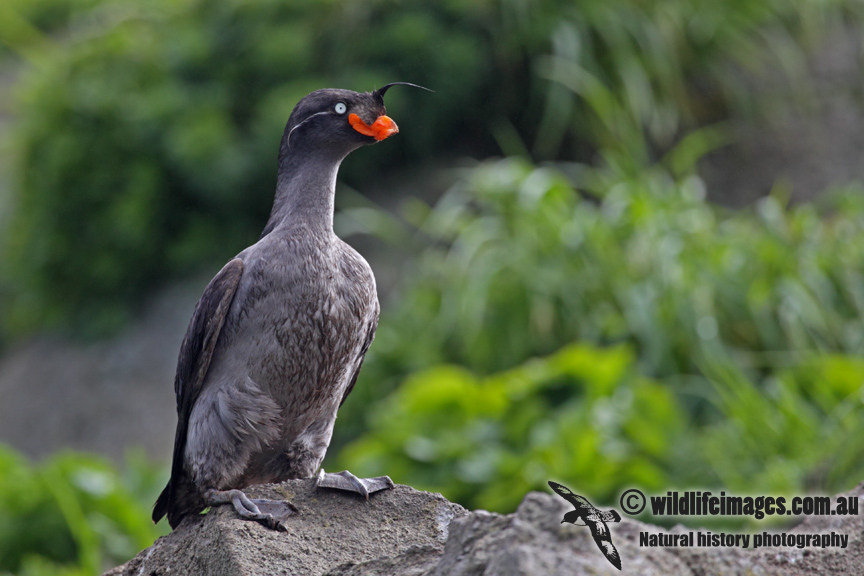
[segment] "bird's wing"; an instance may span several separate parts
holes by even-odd
[[[620,522],[621,518],[619,514],[615,510],[603,511],[598,511],[592,514],[588,514],[586,517],[592,520],[601,520],[607,523],[616,522]]]
[[[550,481],[548,483],[551,488],[558,494],[573,505],[577,510],[586,514],[597,514],[599,511],[585,498],[574,493],[566,487],[560,484]]]
[[[618,552],[611,540],[611,535],[607,525],[602,521],[594,521],[586,518],[586,523],[592,534],[594,540],[603,554],[612,565],[621,571],[621,560]]]
[[[173,456],[171,478],[165,490],[154,507],[153,518],[155,523],[165,515],[173,500],[172,494],[174,485],[183,474],[183,460],[186,443],[189,417],[195,402],[199,395],[227,314],[237,289],[243,270],[242,259],[236,258],[227,263],[209,283],[197,304],[180,349],[174,384],[178,417]]]
[[[340,408],[353,389],[355,385],[361,369],[364,358],[374,338],[377,327],[379,313],[377,309],[367,329],[366,336],[360,353],[358,362],[349,384],[344,393],[340,404]]]
[[[178,414],[188,417],[192,405],[197,398],[208,370],[217,341],[241,277],[243,270],[243,260],[236,258],[227,263],[208,284],[196,307],[181,346],[175,378],[175,390]]]

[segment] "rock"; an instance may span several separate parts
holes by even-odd
[[[347,574],[350,566],[379,559],[384,574],[412,574],[411,567],[420,567],[413,574],[422,574],[429,561],[437,560],[446,542],[451,519],[468,514],[465,508],[449,502],[440,495],[421,492],[406,486],[372,494],[368,502],[357,495],[325,489],[315,490],[313,480],[293,480],[281,484],[252,487],[245,492],[252,498],[288,499],[300,512],[292,517],[288,533],[272,531],[255,522],[241,520],[230,506],[216,507],[204,516],[187,517],[175,531],[164,537],[124,565],[106,573],[113,576],[153,575],[177,575],[251,576]],[[405,563],[405,571],[395,571],[387,562],[398,560]],[[373,570],[362,574],[376,574]]]
[[[849,537],[848,548],[770,547],[755,550],[730,547],[656,548],[640,546],[640,534],[686,533],[692,530],[679,525],[669,531],[626,518],[610,526],[612,539],[623,561],[621,573],[602,556],[587,527],[561,523],[562,515],[573,508],[561,498],[545,493],[529,493],[514,514],[503,515],[480,511],[469,512],[438,495],[399,485],[393,490],[373,494],[368,502],[355,495],[327,490],[315,490],[311,480],[296,480],[251,488],[246,493],[257,498],[288,498],[300,510],[287,533],[273,532],[256,523],[239,519],[230,507],[221,506],[202,516],[188,518],[171,534],[164,537],[124,565],[109,572],[105,576],[157,576],[170,574],[230,576],[239,575],[406,576],[548,576],[565,574],[712,575],[787,575],[864,573],[864,532],[860,515],[808,517],[789,534],[842,534]],[[864,483],[846,495],[862,498]],[[753,534],[756,530],[738,529],[736,533]]]
[[[622,574],[601,554],[587,527],[561,523],[561,517],[574,508],[556,495],[529,492],[514,514],[505,516],[477,511],[454,522],[440,562],[430,576],[466,576],[478,574],[492,574],[504,576],[529,575],[535,576],[569,574]],[[612,539],[626,565],[625,573],[649,575],[687,574],[687,566],[677,558],[661,550],[639,549],[638,531],[647,527],[640,523],[624,519],[621,525],[611,525]]]

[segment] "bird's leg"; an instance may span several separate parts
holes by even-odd
[[[249,499],[241,490],[235,489],[223,491],[211,489],[204,492],[205,503],[210,506],[226,504],[232,504],[238,515],[245,519],[257,521],[269,528],[279,531],[287,531],[284,521],[298,510],[288,501],[255,500]]]
[[[382,490],[395,487],[393,481],[387,476],[363,479],[358,478],[353,474],[347,470],[337,473],[327,473],[321,468],[315,482],[316,488],[322,487],[331,488],[358,493],[368,500],[370,494]]]

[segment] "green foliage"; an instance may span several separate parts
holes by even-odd
[[[17,87],[16,125],[10,136],[13,153],[13,214],[4,246],[4,330],[16,335],[46,327],[71,327],[80,332],[99,335],[121,324],[144,293],[162,279],[222,262],[257,236],[270,206],[278,136],[296,100],[312,89],[330,84],[364,90],[391,80],[408,80],[432,86],[436,95],[406,89],[390,98],[391,112],[403,127],[399,145],[382,144],[347,162],[341,176],[354,185],[378,176],[382,169],[443,154],[486,155],[500,146],[506,153],[528,149],[534,157],[591,160],[597,149],[622,167],[639,167],[657,150],[667,149],[684,130],[721,116],[739,90],[732,62],[753,66],[781,45],[783,63],[796,62],[795,42],[777,40],[816,34],[825,21],[842,18],[852,1],[715,2],[686,0],[591,0],[577,4],[552,0],[523,3],[491,0],[432,3],[405,1],[284,3],[279,1],[165,0],[143,3],[130,0],[16,0],[3,4],[0,31],[0,39],[30,62]]]
[[[158,489],[157,473],[140,459],[129,460],[126,474],[122,475],[101,459],[83,454],[59,454],[35,466],[8,448],[0,446],[0,574],[15,573],[23,576],[58,575],[90,576],[126,561],[141,549],[151,544],[161,531],[148,521],[150,507]]]
[[[611,171],[578,166],[538,169],[520,160],[511,159],[480,164],[431,210],[414,202],[406,216],[416,222],[420,241],[427,245],[405,276],[409,279],[397,306],[386,311],[369,364],[383,364],[381,377],[405,374],[437,362],[458,363],[485,373],[508,368],[535,355],[547,355],[569,341],[584,340],[601,343],[632,342],[639,351],[640,368],[652,378],[694,373],[705,356],[725,358],[749,372],[795,360],[800,351],[833,351],[858,355],[864,348],[864,195],[857,187],[838,192],[833,211],[822,217],[814,205],[785,206],[778,196],[766,197],[753,211],[727,212],[705,203],[702,182],[696,177],[673,178],[661,164],[634,178]],[[586,196],[575,191],[573,181],[581,182]]]
[[[438,366],[412,375],[393,395],[375,407],[371,432],[343,450],[341,461],[356,473],[373,474],[385,471],[398,481],[440,493],[467,506],[512,511],[529,490],[542,490],[549,479],[578,479],[580,488],[605,501],[613,500],[619,487],[636,485],[661,490],[672,456],[680,452],[686,441],[682,411],[671,391],[637,373],[633,355],[626,346],[603,350],[585,345],[568,346],[548,358],[534,359],[512,370],[481,378],[461,367]]]
[[[761,388],[753,385],[731,366],[712,366],[705,371],[715,386],[717,404],[724,417],[706,430],[704,455],[718,477],[719,484],[730,489],[793,494],[802,490],[829,491],[846,490],[858,483],[864,475],[861,446],[864,439],[864,404],[861,399],[864,380],[864,361],[857,357],[827,354],[823,355],[806,355],[797,366],[779,369],[765,380]]]
[[[415,373],[370,412],[370,432],[343,448],[338,463],[366,476],[388,472],[396,481],[437,492],[468,507],[511,512],[529,490],[545,490],[546,481],[554,478],[610,504],[627,488],[638,487],[652,494],[672,489],[718,488],[741,494],[765,493],[788,496],[845,490],[857,483],[864,472],[860,448],[864,439],[864,405],[861,401],[864,361],[840,355],[811,356],[797,366],[781,370],[758,386],[731,367],[714,365],[705,369],[712,418],[698,418],[684,410],[688,389],[641,377],[629,346],[599,349],[587,344],[569,345],[549,357],[531,360],[515,368],[483,378],[461,367],[442,365]]]
[[[470,171],[433,209],[413,203],[404,214],[416,224],[416,240],[426,247],[411,264],[399,300],[384,312],[376,339],[337,433],[350,438],[372,430],[341,453],[339,462],[438,490],[466,505],[509,510],[525,489],[542,487],[543,477],[572,481],[606,498],[625,486],[717,486],[750,491],[845,490],[862,476],[862,365],[857,359],[864,346],[864,192],[855,187],[837,191],[823,215],[813,205],[785,206],[778,194],[764,199],[751,211],[727,212],[705,203],[701,181],[693,176],[676,177],[661,163],[633,178],[614,169],[568,165],[539,168],[517,159],[483,163]],[[550,368],[575,354],[584,358],[583,365],[617,374],[605,383],[599,376]],[[632,411],[620,407],[609,429],[595,414],[617,404],[615,398],[633,398]],[[523,378],[532,393],[520,398],[508,383]],[[572,379],[551,400],[546,391],[560,385],[558,377]],[[655,442],[657,451],[645,451],[640,442]],[[689,155],[677,148],[668,161]],[[408,229],[383,235],[405,238]],[[583,457],[596,467],[582,467]]]

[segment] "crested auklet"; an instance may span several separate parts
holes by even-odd
[[[214,505],[231,503],[240,516],[280,530],[293,505],[251,500],[241,490],[249,485],[313,477],[320,466],[330,442],[337,411],[354,386],[365,355],[373,339],[379,315],[375,278],[365,259],[333,233],[335,182],[340,163],[354,149],[383,140],[399,130],[386,114],[383,95],[393,83],[366,94],[337,89],[316,90],[297,102],[285,128],[279,149],[277,185],[271,215],[258,241],[226,264],[206,288],[195,309],[180,350],[174,386],[178,416],[170,480],[153,507],[154,523],[166,515],[173,529],[187,516]],[[359,479],[347,471],[331,475],[319,470],[316,485],[355,491],[368,498],[369,493],[394,486],[389,477]]]

